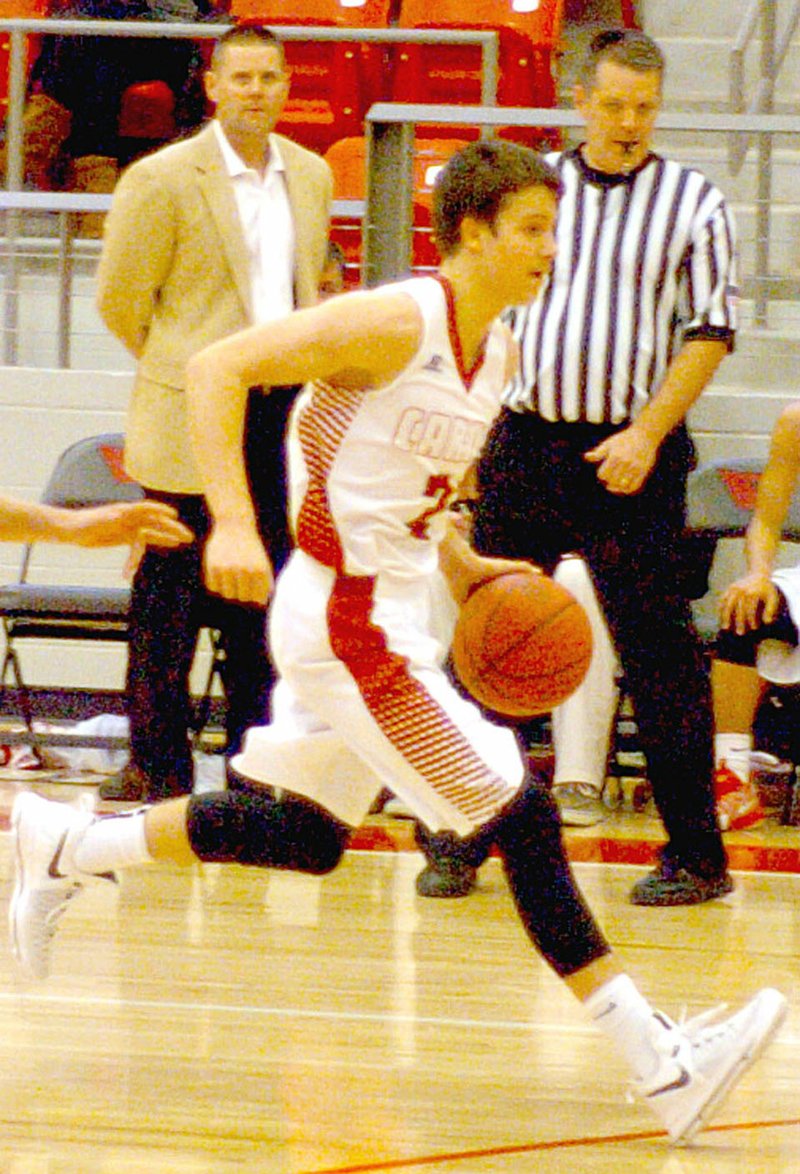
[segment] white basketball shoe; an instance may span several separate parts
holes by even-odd
[[[776,989],[763,988],[736,1014],[714,1023],[708,1021],[720,1012],[716,1009],[677,1025],[658,1011],[654,1015],[652,1043],[660,1058],[658,1070],[648,1082],[637,1082],[635,1090],[658,1116],[675,1144],[688,1144],[707,1123],[742,1076],[772,1040],[785,1018],[788,1008],[787,999]]]
[[[67,904],[81,889],[84,881],[92,878],[77,874],[73,863],[75,847],[86,829],[95,817],[91,814],[60,802],[51,802],[29,792],[23,792],[16,798],[12,810],[11,821],[16,873],[9,912],[9,927],[12,952],[25,975],[38,979],[46,978],[50,969],[50,946],[57,922]]]

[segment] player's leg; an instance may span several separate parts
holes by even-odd
[[[563,824],[567,826],[593,826],[606,816],[602,801],[611,735],[617,707],[618,691],[616,683],[617,656],[585,562],[579,556],[567,555],[558,563],[553,577],[570,591],[586,611],[591,626],[593,645],[591,662],[583,682],[573,694],[552,712],[554,763],[553,793]]]
[[[531,941],[584,1005],[591,1019],[612,1041],[632,1069],[635,1091],[648,1103],[675,1143],[687,1142],[705,1124],[733,1086],[774,1035],[786,1015],[786,1000],[778,991],[763,989],[737,1014],[711,1026],[703,1016],[679,1026],[649,1004],[616,959],[576,886],[563,848],[559,819],[551,794],[534,779],[530,779],[494,825],[494,839],[501,856],[518,912]]]
[[[228,862],[322,874],[334,868],[341,857],[351,829],[316,804],[285,792],[277,795],[263,788],[245,791],[216,792],[170,800],[127,814],[98,817],[65,804],[49,801],[27,792],[17,797],[12,814],[16,861],[16,879],[9,913],[12,950],[24,970],[35,977],[44,978],[49,970],[49,945],[57,919],[85,883],[98,878],[114,881],[114,871],[160,861],[183,865],[199,862]]]

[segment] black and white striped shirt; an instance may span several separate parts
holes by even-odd
[[[621,424],[634,418],[659,387],[671,360],[686,340],[697,338],[722,339],[732,347],[736,321],[735,229],[722,193],[697,170],[652,154],[628,176],[606,176],[587,167],[577,149],[547,157],[560,173],[562,185],[556,232],[558,254],[544,290],[532,304],[511,308],[506,316],[521,347],[521,375],[506,391],[505,404],[519,411],[532,410],[546,420]]]

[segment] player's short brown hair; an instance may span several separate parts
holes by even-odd
[[[455,252],[461,243],[460,226],[466,215],[494,226],[504,201],[507,197],[525,188],[542,185],[557,194],[560,181],[555,170],[536,152],[511,141],[491,139],[468,144],[452,156],[441,170],[434,184],[432,215],[433,234],[440,253],[445,257]]]

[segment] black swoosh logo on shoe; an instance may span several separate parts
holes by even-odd
[[[687,1069],[681,1065],[680,1075],[674,1081],[659,1088],[647,1094],[647,1099],[661,1095],[687,1086],[690,1082],[691,1077]]]
[[[48,875],[53,879],[66,879],[67,875],[60,871],[59,866],[61,857],[67,838],[68,832],[64,831],[48,867]]]

